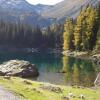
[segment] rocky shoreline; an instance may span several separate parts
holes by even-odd
[[[66,56],[78,58],[87,60],[91,60],[92,61],[98,65],[100,65],[100,52],[95,53],[89,52],[83,52],[69,51],[63,51],[62,54]]]

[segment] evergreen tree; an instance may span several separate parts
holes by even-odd
[[[87,24],[86,29],[85,35],[86,33],[86,39],[87,43],[86,41],[87,45],[87,49],[86,47],[87,50],[92,50],[95,43],[96,39],[95,40],[96,34],[98,32],[93,31],[95,28],[96,23],[97,19],[97,14],[96,10],[92,7],[89,6],[86,10],[86,26]],[[94,43],[94,44],[93,45],[93,43]]]
[[[97,33],[97,37],[96,46],[96,50],[98,50],[99,52],[100,48],[100,26],[99,29]]]
[[[81,15],[77,17],[76,23],[74,31],[74,42],[75,48],[76,50],[80,50],[81,48],[82,36],[81,38],[82,34],[82,24],[83,18],[81,16]]]
[[[63,44],[63,50],[72,50],[73,48],[73,21],[70,17],[68,20],[67,19],[64,25],[63,41],[64,41]]]
[[[78,17],[77,17],[75,26],[74,35],[75,43],[74,41],[76,49],[77,50],[92,50],[95,44],[96,40],[97,31],[98,27],[97,29],[98,25],[97,27],[98,23],[97,25],[98,21],[97,12],[93,7],[89,6],[87,8],[83,9]]]

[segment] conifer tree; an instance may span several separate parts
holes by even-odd
[[[82,29],[82,20],[83,22],[81,15],[77,17],[77,19],[74,31],[74,42],[75,48],[76,50],[80,50],[81,49],[81,45],[82,37],[81,39]]]
[[[100,26],[97,34],[97,35],[96,48],[96,50],[100,50]]]
[[[86,14],[85,12],[86,16],[86,26],[87,24],[86,29],[86,33],[85,31],[86,37],[86,41],[87,45],[86,49],[88,50],[92,50],[93,46],[93,44],[91,40],[94,38],[95,38],[96,35],[93,30],[94,28],[95,22],[97,19],[97,15],[96,10],[92,7],[89,6],[86,10]],[[95,40],[94,41],[95,43]]]
[[[64,29],[63,38],[64,41],[63,46],[63,50],[69,50],[73,49],[73,21],[70,17],[68,20],[67,19],[64,25]]]

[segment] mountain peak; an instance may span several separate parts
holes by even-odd
[[[36,24],[34,25],[39,24],[41,26],[46,26],[50,24],[54,23],[63,19],[64,19],[69,16],[75,18],[79,14],[81,6],[85,7],[88,4],[96,5],[97,4],[100,2],[100,0],[65,0],[57,4],[52,6],[39,4],[35,5],[33,5],[29,4],[26,0],[0,0],[0,18],[13,21],[12,20],[17,22],[19,20],[24,21],[22,22],[28,23],[26,22],[33,24],[31,25]],[[54,19],[53,21],[51,20]]]
[[[26,0],[0,0],[0,2],[1,8],[2,8],[8,11],[15,11],[13,10],[17,11],[15,10],[25,11],[23,10],[28,11],[34,12],[32,11],[34,11],[33,6],[34,5],[30,5]]]

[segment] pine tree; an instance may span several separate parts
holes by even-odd
[[[97,37],[96,46],[96,50],[98,50],[99,52],[100,48],[100,26],[99,29],[97,33]]]
[[[98,51],[100,51],[100,2],[97,8],[97,12],[98,20],[97,22],[99,23],[96,23],[96,27],[95,25],[97,33],[96,40],[96,44],[95,49]],[[98,26],[98,30],[97,28]]]
[[[82,10],[80,14],[77,18],[76,24],[75,27],[74,33],[75,43],[74,41],[76,49],[77,50],[92,50],[94,45],[95,45],[96,37],[96,32],[97,34],[96,29],[97,28],[96,25],[98,21],[97,19],[98,19],[96,10],[92,7],[90,6],[88,6],[88,7]]]
[[[63,48],[65,50],[70,50],[72,49],[73,39],[73,34],[74,36],[74,42],[75,50],[82,51],[86,51],[93,50],[96,44],[96,39],[97,41],[97,46],[99,43],[99,31],[98,31],[100,24],[100,4],[98,8],[94,8],[94,7],[88,5],[86,8],[82,9],[81,10],[81,11],[78,17],[76,19],[74,24],[69,18],[65,23],[64,26],[63,41],[64,39]]]
[[[96,35],[93,30],[95,27],[94,28],[95,22],[97,19],[97,15],[96,10],[92,7],[89,6],[86,10],[86,26],[87,24],[86,29],[86,33],[85,31],[86,37],[86,41],[87,45],[86,49],[88,50],[92,50],[93,48],[92,38],[94,41],[93,41],[95,44],[95,37]]]
[[[76,50],[80,50],[81,48],[82,36],[81,38],[82,32],[82,24],[83,18],[81,16],[81,15],[77,17],[77,19],[74,31],[74,42],[75,48]]]
[[[64,29],[63,38],[64,41],[63,46],[63,50],[72,50],[73,48],[73,21],[70,17],[68,20],[67,19],[64,25]]]

